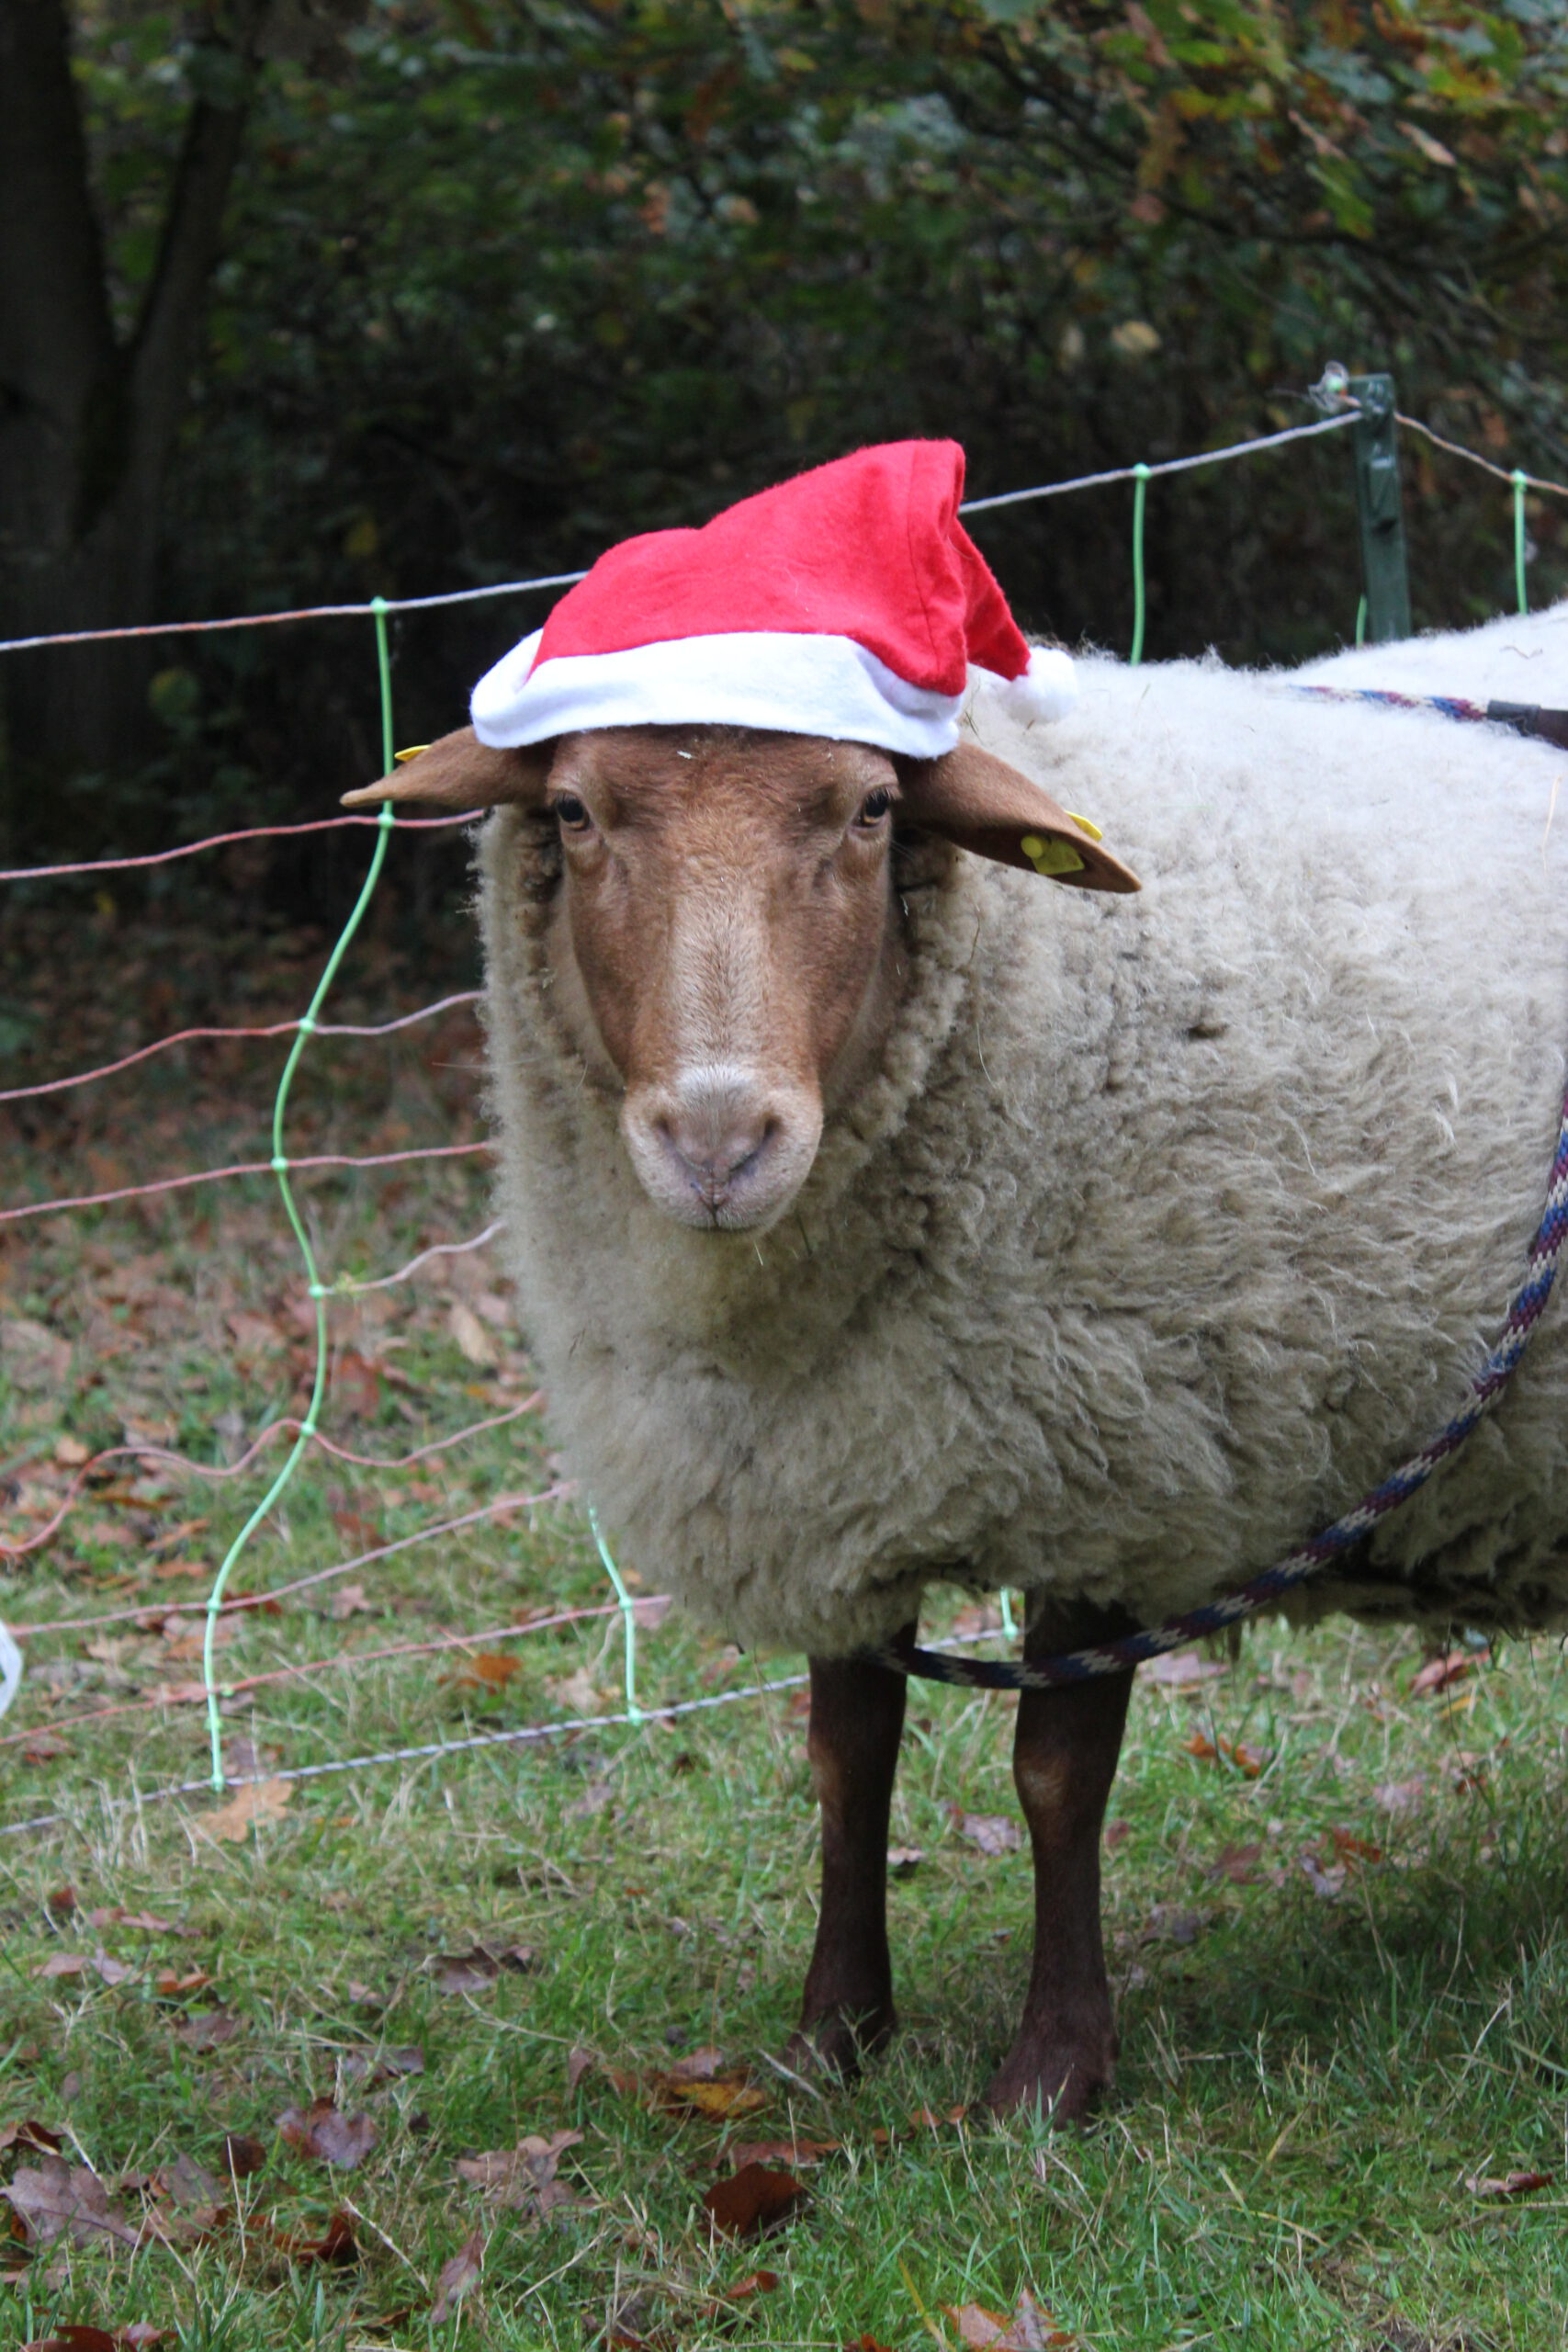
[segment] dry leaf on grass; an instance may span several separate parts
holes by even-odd
[[[302,2266],[315,2263],[342,2267],[358,2261],[359,2250],[353,2225],[353,2216],[342,2208],[332,2212],[321,2238],[315,2240],[273,2232],[273,2242],[277,2251],[290,2260]]]
[[[1409,1696],[1426,1695],[1444,1690],[1469,1676],[1472,1669],[1473,1660],[1472,1655],[1464,1651],[1457,1651],[1427,1660],[1420,1668],[1411,1681]]]
[[[1254,1883],[1258,1874],[1256,1867],[1263,1852],[1260,1841],[1243,1844],[1227,1844],[1203,1873],[1210,1880],[1224,1880],[1234,1884],[1246,1886]]]
[[[1022,1831],[1017,1823],[1006,1816],[994,1816],[968,1814],[955,1804],[948,1808],[956,1833],[986,1856],[994,1858],[1021,1848],[1022,1841]]]
[[[470,1306],[459,1300],[452,1303],[448,1309],[446,1320],[448,1332],[467,1360],[479,1368],[493,1369],[500,1362],[500,1351],[495,1340]]]
[[[294,1784],[279,1778],[244,1785],[229,1803],[204,1815],[191,1816],[191,1827],[201,1837],[225,1842],[243,1842],[254,1824],[277,1819],[291,1802]]]
[[[436,1954],[429,1964],[438,1990],[447,1993],[465,1993],[485,1989],[504,1973],[524,1973],[535,1971],[538,1963],[533,1948],[525,1946],[499,1947],[476,1945],[464,1954]]]
[[[591,1671],[585,1667],[566,1677],[547,1680],[546,1688],[553,1702],[569,1715],[593,1715],[604,1711],[609,1703],[608,1695],[594,1683]]]
[[[69,2165],[61,2156],[48,2155],[39,2166],[18,2168],[0,2195],[9,2201],[29,2245],[47,2245],[64,2235],[78,2247],[102,2245],[106,2240],[135,2247],[140,2234],[118,2205],[111,2200],[101,2180],[85,2167]]]
[[[909,1876],[926,1859],[925,1849],[902,1846],[893,1846],[888,1849],[886,1859],[888,1871],[896,1875]]]
[[[1222,1662],[1205,1659],[1195,1648],[1167,1653],[1149,1662],[1145,1669],[1149,1679],[1161,1685],[1196,1691],[1205,1683],[1224,1677],[1227,1669]]]
[[[1068,2332],[1058,2329],[1048,2312],[1027,2290],[1021,2291],[1010,2320],[976,2303],[942,2307],[957,2327],[960,2342],[967,2352],[1050,2352],[1050,2347],[1070,2347],[1076,2341]]]
[[[214,1981],[209,1973],[199,1968],[181,1973],[172,1967],[155,1971],[152,1981],[154,1992],[160,2000],[180,2000],[195,1993],[209,1989]]]
[[[344,1622],[357,1613],[378,1613],[378,1605],[368,1598],[362,1583],[355,1582],[339,1586],[331,1601],[328,1613],[334,1622]]]
[[[56,2133],[38,2120],[29,2119],[17,2121],[0,2128],[0,2153],[13,2146],[27,2148],[45,2154],[57,2154],[63,2144],[62,2135]]]
[[[318,2098],[307,2110],[290,2106],[277,2120],[277,2130],[287,2144],[317,2160],[344,2170],[356,2167],[373,2149],[378,2136],[374,2121],[367,2112],[346,2117],[330,2098]]]
[[[1185,1751],[1201,1760],[1226,1760],[1247,1780],[1259,1778],[1269,1760],[1268,1751],[1257,1751],[1242,1742],[1234,1743],[1221,1735],[1212,1740],[1199,1731],[1184,1743]]]
[[[115,2332],[80,2323],[62,2323],[50,2337],[36,2339],[22,2347],[22,2352],[147,2352],[161,2340],[164,2331],[144,2322],[131,2322]]]
[[[498,1689],[502,1688],[523,1672],[522,1661],[505,1653],[476,1652],[467,1657],[462,1673],[454,1679],[459,1683]]]
[[[752,2164],[790,2168],[816,2165],[830,2154],[841,2151],[842,2142],[797,2139],[735,2143],[725,2151],[727,2161],[739,2171]]]
[[[86,1915],[90,1925],[101,1930],[112,1926],[120,1926],[147,1933],[170,1934],[187,1939],[197,1932],[151,1913],[129,1911],[121,1905],[94,1908]]]
[[[223,2165],[225,2172],[236,2179],[247,2177],[263,2168],[266,2161],[266,2150],[264,2143],[251,2134],[225,2133],[222,2145]]]
[[[116,1985],[134,1977],[138,1972],[133,1967],[111,1959],[100,1951],[91,1956],[63,1953],[53,1953],[34,1971],[37,1976],[47,1979],[76,1978],[90,1973],[95,1973],[107,1985]]]
[[[24,1763],[34,1764],[51,1761],[73,1754],[71,1743],[61,1735],[40,1728],[29,1736],[19,1749],[20,1758]]]
[[[809,2194],[804,2185],[786,2170],[773,2170],[753,2161],[710,2187],[701,2200],[714,2230],[739,2237],[759,2234],[783,2224]]]
[[[570,2051],[567,2062],[567,2075],[569,2091],[575,2091],[585,2074],[596,2064],[595,2055],[591,2050],[581,2046],[575,2046]]]
[[[1377,1784],[1372,1791],[1373,1802],[1382,1810],[1393,1815],[1403,1815],[1418,1810],[1428,1785],[1427,1775],[1417,1774],[1405,1781]]]
[[[668,2069],[647,2077],[646,2086],[652,2106],[671,2111],[695,2111],[716,2120],[755,2112],[766,2104],[766,2094],[752,2084],[744,2069],[727,2066],[722,2052],[710,2046],[693,2052]]]
[[[201,2054],[209,2053],[234,2040],[242,2030],[243,2020],[232,2011],[220,2006],[209,2009],[197,2011],[182,2018],[174,2029],[176,2037],[186,2048]]]
[[[426,2070],[423,2050],[417,2044],[384,2048],[378,2052],[357,2051],[348,2052],[340,2062],[340,2071],[344,2081],[366,2082],[374,2085],[395,2078],[421,2075]]]
[[[542,2215],[559,2206],[578,2202],[572,2190],[556,2177],[559,2158],[567,2149],[581,2143],[583,2133],[567,2129],[548,2136],[526,2135],[513,2150],[486,2152],[473,2157],[457,2159],[456,2169],[460,2177],[479,2188],[486,2201],[501,2208]]]
[[[438,2276],[436,2293],[429,2312],[429,2323],[432,2327],[443,2324],[449,2316],[455,2304],[480,2276],[485,2242],[483,2232],[475,2231],[443,2267]]]
[[[1476,2196],[1509,2198],[1527,2194],[1550,2184],[1555,2177],[1551,2172],[1529,2170],[1514,2170],[1502,2177],[1467,2177],[1466,2188]]]

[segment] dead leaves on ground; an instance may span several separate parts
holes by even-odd
[[[1500,2177],[1470,2176],[1466,2177],[1465,2187],[1477,2197],[1508,2199],[1528,2194],[1551,2184],[1555,2176],[1550,2171],[1517,2169]]]
[[[428,2315],[431,2327],[444,2324],[459,2300],[477,2280],[481,2273],[485,2240],[482,2232],[476,2231],[443,2267],[438,2276],[436,2294]]]
[[[132,2322],[114,2331],[79,2323],[62,2323],[50,2337],[35,2339],[21,2347],[21,2352],[150,2352],[166,2332],[145,2322]]]
[[[976,2303],[942,2307],[958,2330],[959,2342],[968,2352],[1051,2352],[1051,2346],[1065,2352],[1078,2341],[1070,2333],[1058,2328],[1047,2310],[1025,2289],[1020,2295],[1010,2319]]]
[[[29,2246],[47,2246],[64,2237],[73,2245],[85,2247],[113,2243],[134,2248],[141,2241],[141,2229],[128,2219],[122,2206],[111,2198],[103,2181],[85,2165],[72,2165],[60,2156],[47,2154],[38,2166],[19,2167],[0,2195],[9,2202]]]
[[[486,2203],[540,2218],[562,2206],[579,2202],[572,2189],[556,2177],[559,2159],[566,2150],[581,2143],[582,2132],[566,2129],[548,2136],[526,2135],[511,2150],[488,2152],[457,2160],[456,2169],[460,2177],[479,2188]]]
[[[532,1947],[517,1945],[508,1947],[477,1944],[462,1954],[435,1954],[428,1964],[439,1992],[463,1994],[483,1990],[497,1981],[503,1973],[530,1973],[538,1967],[537,1956]]]
[[[809,2195],[806,2186],[788,2171],[773,2169],[752,2161],[712,2185],[701,2199],[714,2232],[738,2237],[759,2235],[782,2225]]]
[[[190,1826],[199,1838],[229,1843],[243,1842],[254,1826],[277,1819],[291,1802],[295,1784],[281,1779],[272,1779],[243,1785],[229,1803],[206,1815],[191,1816]]]
[[[306,2110],[291,2106],[276,2120],[279,2134],[289,2147],[318,2161],[341,2169],[355,2169],[373,2149],[378,2137],[374,2120],[366,2111],[351,2116],[342,2113],[331,2098],[317,2098]]]

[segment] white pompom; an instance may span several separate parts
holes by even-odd
[[[1076,705],[1079,693],[1072,658],[1060,649],[1038,646],[1032,648],[1027,673],[1015,679],[999,682],[995,691],[1002,709],[1019,720],[1054,722],[1066,716]]]

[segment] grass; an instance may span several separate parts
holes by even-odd
[[[926,1687],[914,1695],[893,1834],[925,1855],[891,1893],[903,2034],[855,2089],[812,2090],[776,2071],[814,1928],[815,1842],[799,1699],[791,1690],[677,1719],[321,1776],[232,1845],[201,1834],[220,1799],[154,1795],[204,1768],[202,1710],[147,1698],[200,1672],[171,1609],[203,1597],[205,1573],[265,1486],[261,1471],[199,1489],[153,1463],[109,1465],[54,1541],[0,1577],[0,1612],[11,1623],[134,1607],[131,1622],[28,1639],[27,1679],[0,1747],[0,1813],[52,1825],[0,1839],[0,2126],[34,2117],[163,2241],[0,2247],[0,2344],[142,2321],[182,2347],[591,2345],[957,2345],[950,2305],[1010,2311],[1027,2287],[1086,2347],[1536,2352],[1568,2336],[1562,1665],[1551,1645],[1509,1647],[1441,1692],[1414,1695],[1415,1643],[1339,1625],[1300,1636],[1265,1626],[1220,1673],[1182,1686],[1140,1677],[1107,1860],[1107,1913],[1124,2052],[1115,2097],[1086,2132],[987,2120],[972,2108],[1015,2019],[1027,1972],[1027,1857],[978,1851],[951,1811],[1011,1815],[1010,1702]],[[214,1465],[304,1392],[299,1264],[264,1184],[8,1231],[0,1322],[41,1328],[70,1363],[10,1340],[3,1444],[10,1530],[39,1527],[72,1474],[57,1450],[161,1436]],[[231,1763],[289,1769],[619,1706],[616,1624],[595,1619],[479,1649],[370,1657],[606,1595],[579,1505],[564,1498],[474,1527],[239,1619],[220,1655],[226,1679],[333,1660],[225,1702]],[[497,1323],[498,1271],[478,1252],[335,1314],[330,1435],[355,1453],[392,1456],[529,1396],[529,1369]],[[312,1458],[234,1579],[260,1590],[553,1476],[547,1426],[536,1410],[406,1472]],[[145,1074],[134,1097],[27,1130],[16,1193],[244,1156],[265,1127],[265,1076],[197,1061]],[[313,1066],[296,1131],[330,1149],[444,1139],[474,1117],[471,1034],[454,1027]],[[305,1188],[324,1266],[379,1272],[486,1222],[482,1177],[466,1164]],[[713,2244],[700,2199],[741,2141],[839,2142],[803,2174],[810,2201],[761,2245]],[[641,1639],[645,1704],[746,1689],[757,1665],[673,1617]],[[457,2160],[571,2129],[558,2176],[574,2196],[545,2218],[487,2205]],[[682,2117],[649,2096],[649,2078],[710,2044],[761,2095],[727,2118]],[[376,2144],[355,2168],[333,2170],[279,2136],[278,2117],[323,2095],[375,2120]],[[264,2143],[265,2163],[186,2216],[148,2180],[183,2156],[220,2177],[226,2132]],[[440,1958],[483,1945],[533,1955],[468,1990],[444,1990]],[[439,2325],[429,2315],[441,2274],[479,2231],[483,2269]],[[337,2211],[349,2212],[355,2259],[309,2259]],[[102,1952],[126,1973],[40,1974],[50,1961]],[[1515,2171],[1556,2177],[1509,2197],[1469,2186]],[[171,1923],[165,1931],[88,1917],[113,1906]],[[12,2143],[0,2182],[43,2162]],[[761,2264],[778,2283],[725,2300]]]

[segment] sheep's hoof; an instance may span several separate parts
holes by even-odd
[[[829,2007],[815,2018],[804,2019],[784,2048],[783,2064],[803,2076],[827,2075],[847,2083],[856,2078],[864,2061],[885,2048],[896,2028],[896,2014],[890,2004],[869,2010],[850,2011],[839,2007]]]
[[[987,2088],[983,2103],[998,2116],[1037,2107],[1047,2120],[1062,2125],[1083,2122],[1113,2079],[1117,2045],[1115,2031],[1108,2027],[1072,2038],[1057,2036],[1046,2041],[1024,2032],[1019,2039]]]

